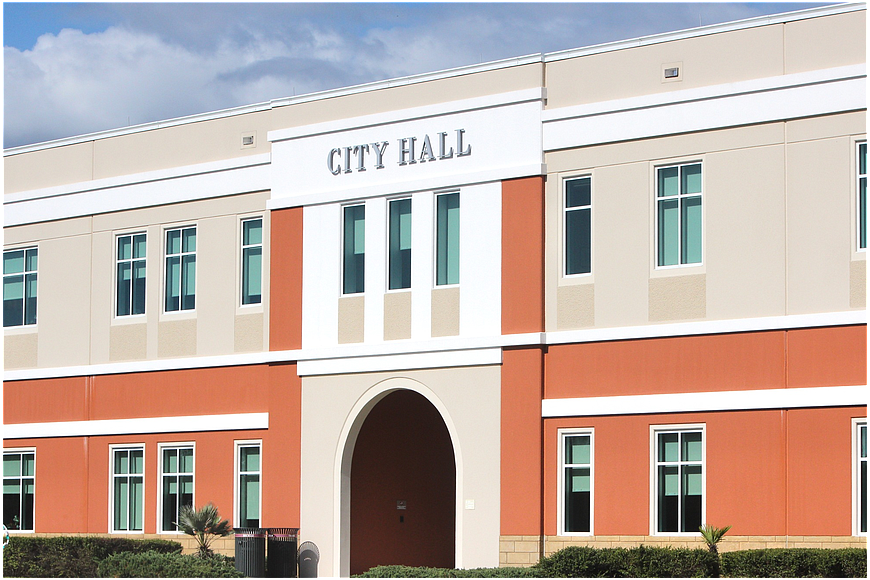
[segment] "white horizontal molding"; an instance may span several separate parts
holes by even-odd
[[[548,110],[543,113],[543,150],[550,150],[736,126],[866,109],[866,68],[864,64],[830,69],[652,95]]]
[[[500,365],[502,361],[502,348],[490,348],[488,349],[461,350],[434,352],[425,352],[365,357],[349,357],[329,359],[318,359],[299,361],[296,370],[301,377],[307,376],[421,369],[490,365]]]
[[[4,225],[9,226],[153,206],[269,190],[271,174],[269,167],[270,155],[266,154],[232,160],[159,171],[55,187],[7,195],[4,201]]]
[[[552,399],[542,400],[542,418],[643,414],[780,409],[867,405],[867,385],[791,388],[703,392]]]
[[[3,429],[5,439],[18,439],[60,437],[72,437],[161,433],[180,433],[214,431],[267,429],[269,425],[269,412],[247,413],[141,418],[102,420],[53,422],[16,424],[4,424]]]

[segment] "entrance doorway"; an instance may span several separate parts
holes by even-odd
[[[350,574],[357,574],[377,565],[402,564],[412,566],[455,567],[455,518],[456,476],[454,452],[448,430],[439,412],[424,396],[409,390],[398,390],[387,395],[374,406],[361,427],[354,447],[351,468],[350,503]]]

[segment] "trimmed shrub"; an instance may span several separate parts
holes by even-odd
[[[867,578],[867,548],[820,549],[816,548],[778,548],[773,549],[746,550],[723,553],[721,557],[723,575],[731,577],[764,577],[773,578],[796,577],[803,578],[812,577]]]
[[[98,563],[110,555],[123,552],[137,553],[151,550],[162,553],[180,553],[182,549],[181,543],[165,540],[143,540],[86,536],[82,537],[64,536],[50,538],[13,536],[8,544],[3,550],[3,574],[7,577],[47,577],[51,578],[96,577]]]
[[[671,548],[667,547],[606,548],[600,549],[572,546],[559,551],[540,561],[535,567],[547,577],[565,577],[660,578],[719,577],[719,561],[717,556],[704,549]]]
[[[415,567],[396,565],[389,566],[379,566],[372,568],[365,573],[352,576],[356,578],[537,578],[544,577],[540,571],[533,568],[512,567],[494,568],[458,569]]]
[[[220,555],[213,555],[209,557],[201,557],[193,555],[183,555],[176,553],[160,553],[152,551],[141,553],[128,552],[111,555],[99,563],[96,577],[105,578],[240,578],[245,576],[235,569],[233,561]]]

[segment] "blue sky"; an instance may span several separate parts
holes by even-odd
[[[820,4],[772,3],[416,3],[5,3],[3,7],[4,59],[4,148],[264,101],[299,94],[512,57],[560,50],[810,7]]]

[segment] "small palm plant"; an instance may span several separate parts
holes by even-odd
[[[180,531],[195,538],[198,545],[197,555],[201,557],[210,557],[213,553],[209,545],[217,537],[224,537],[233,532],[228,520],[221,520],[218,510],[211,502],[199,509],[189,505],[181,506],[178,525]]]
[[[704,525],[699,527],[700,532],[707,545],[709,551],[714,554],[718,554],[718,549],[717,545],[723,538],[727,532],[731,529],[730,525],[723,528],[719,528],[709,525]]]

